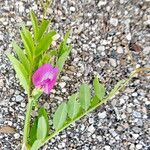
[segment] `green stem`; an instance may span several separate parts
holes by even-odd
[[[26,147],[28,146],[28,141],[30,126],[30,121],[32,109],[33,103],[33,98],[28,98],[28,102],[27,106],[26,115],[24,129],[23,142],[23,146]]]
[[[117,90],[114,95],[112,95],[107,97],[103,100],[99,102],[99,103],[92,107],[88,110],[73,120],[72,120],[68,122],[60,129],[56,131],[55,131],[50,135],[43,141],[41,146],[45,144],[46,143],[55,136],[59,134],[59,133],[65,129],[73,123],[80,119],[97,108],[108,101],[109,100],[117,93],[119,93],[119,91],[123,89],[130,81],[136,74],[142,71],[150,70],[150,68],[139,68],[137,69],[131,73],[129,77]]]

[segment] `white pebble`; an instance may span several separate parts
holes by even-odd
[[[57,33],[54,37],[53,35],[53,40],[58,40],[60,37],[59,33],[58,35]]]
[[[27,105],[23,102],[21,102],[21,107],[25,108],[24,107]]]
[[[114,67],[118,66],[117,65],[116,60],[112,58],[108,59],[110,60],[110,64]]]
[[[104,46],[100,46],[96,49],[99,51],[104,51],[105,49],[105,47]]]
[[[117,26],[118,24],[118,19],[116,18],[111,18],[110,20],[110,24],[114,26]]]
[[[138,95],[135,91],[132,95],[132,96],[137,97]]]
[[[21,136],[17,133],[14,134],[15,139],[17,139]]]
[[[122,52],[123,54],[123,49],[120,45],[117,49],[117,52],[121,54]]]
[[[90,133],[94,133],[95,129],[92,124],[88,129],[88,130]]]
[[[132,33],[128,33],[126,36],[127,40],[130,41],[132,37],[131,34]]]
[[[143,146],[141,144],[137,144],[136,147],[138,150],[141,149],[142,149]]]
[[[59,82],[59,86],[62,88],[64,88],[66,84],[65,82],[61,82],[60,84]]]
[[[133,138],[136,139],[139,137],[139,134],[132,134]]]
[[[111,149],[109,145],[107,145],[103,148],[106,150],[110,150]]]
[[[101,113],[98,113],[99,118],[104,119],[106,116],[106,112],[105,111]]]
[[[4,36],[1,34],[0,35],[0,40],[3,41]]]
[[[147,55],[150,53],[150,46],[147,47],[146,46],[143,50],[143,52],[146,56]]]
[[[98,6],[99,7],[100,7],[107,4],[107,1],[106,0],[104,1],[99,1]]]
[[[71,6],[73,7],[70,7],[70,11],[75,12],[75,7]]]

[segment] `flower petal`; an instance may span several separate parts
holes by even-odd
[[[51,90],[54,86],[57,79],[57,76],[59,72],[59,69],[57,68],[52,68],[54,67],[50,64],[45,64],[39,68],[33,75],[32,77],[32,81],[36,88],[40,88],[41,89],[47,94],[49,94]]]
[[[56,80],[54,80],[50,83],[46,83],[43,88],[43,89],[46,94],[50,94],[50,93],[53,88],[55,84]]]
[[[54,67],[50,64],[45,64],[42,66],[37,70],[36,71],[33,75],[32,77],[32,81],[35,86],[40,84],[40,83],[42,80],[43,76],[47,73],[51,72],[51,71],[53,68]]]

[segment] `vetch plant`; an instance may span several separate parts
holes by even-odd
[[[99,82],[99,80],[96,76],[93,82],[94,95],[91,94],[91,90],[89,85],[85,83],[81,84],[79,91],[78,91],[70,96],[68,101],[61,103],[56,110],[54,114],[50,114],[53,115],[52,126],[49,125],[49,118],[46,109],[43,107],[38,108],[38,101],[40,97],[43,93],[50,94],[51,90],[53,89],[57,79],[70,52],[71,46],[67,44],[67,40],[69,36],[69,32],[67,32],[64,38],[57,48],[53,48],[52,44],[56,31],[51,30],[51,31],[48,30],[50,22],[43,19],[41,23],[38,20],[34,12],[30,13],[33,29],[33,35],[26,26],[22,26],[21,36],[23,43],[23,47],[19,47],[14,41],[13,43],[13,47],[17,55],[8,54],[8,57],[12,63],[20,82],[20,83],[25,90],[28,96],[28,101],[26,113],[26,117],[24,127],[24,132],[22,144],[22,150],[37,150],[56,135],[63,130],[73,123],[86,115],[105,103],[113,97],[122,90],[137,73],[143,71],[149,70],[149,68],[139,68],[132,72],[128,79],[124,79],[118,82],[110,92],[107,96],[106,93],[105,86]],[[31,113],[34,109],[38,111],[38,115],[34,118],[31,119]]]

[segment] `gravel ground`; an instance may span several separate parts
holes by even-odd
[[[110,0],[54,0],[52,7],[49,10],[49,18],[53,17],[52,26],[58,31],[61,37],[68,28],[73,28],[72,34],[68,42],[72,43],[73,47],[71,55],[65,66],[64,73],[59,80],[55,89],[49,97],[45,97],[41,103],[45,106],[51,114],[59,103],[67,99],[70,94],[77,90],[81,82],[86,81],[92,83],[93,76],[97,72],[101,78],[102,82],[106,84],[108,92],[117,81],[128,76],[134,68],[142,66],[146,67],[150,66],[150,0]],[[109,102],[74,124],[61,133],[44,146],[42,150],[131,150],[150,150],[150,76],[138,76],[132,80],[124,92],[119,95]],[[14,40],[18,41],[19,37],[19,25],[23,20],[29,27],[31,23],[28,19],[28,13],[31,8],[36,11],[40,18],[42,13],[33,0],[0,0],[0,109],[0,127],[5,131],[0,130],[0,150],[9,150],[20,149],[19,145],[23,134],[22,130],[23,126],[26,102],[26,96],[22,91],[16,79],[10,63],[4,53],[12,50],[10,43]],[[33,116],[36,114],[33,112]]]

